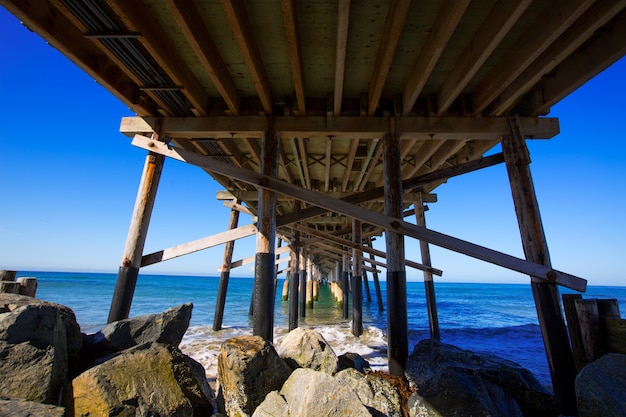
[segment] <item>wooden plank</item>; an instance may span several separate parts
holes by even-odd
[[[339,0],[337,16],[337,39],[335,65],[334,99],[333,112],[334,116],[340,116],[342,108],[343,86],[344,80],[347,46],[350,11],[350,0]]]
[[[133,145],[141,148],[148,149],[166,156],[204,168],[212,172],[228,176],[253,185],[271,189],[277,192],[289,195],[293,198],[348,216],[357,218],[362,221],[386,229],[394,230],[417,239],[423,239],[432,244],[509,269],[570,288],[579,291],[586,291],[586,280],[563,272],[466,241],[409,223],[394,218],[353,204],[347,201],[330,198],[321,193],[316,192],[244,169],[220,162],[207,157],[163,144],[154,143],[147,138],[137,134],[132,141]]]
[[[216,45],[202,20],[200,13],[192,0],[166,0],[166,4],[172,16],[179,26],[186,39],[200,61],[204,69],[211,79],[221,96],[224,100],[231,114],[235,116],[239,116],[239,105],[240,97],[237,89],[226,65]]]
[[[416,117],[392,118],[370,117],[323,117],[305,116],[299,117],[279,116],[275,118],[275,129],[284,137],[326,138],[327,136],[344,138],[379,139],[387,132],[392,119],[395,119],[396,131],[402,141],[406,139],[434,141],[459,140],[499,141],[501,136],[510,132],[508,117],[485,117],[477,118],[455,117]],[[209,117],[179,117],[155,118],[123,117],[119,132],[129,136],[150,132],[160,125],[161,132],[173,138],[205,138],[209,137],[226,139],[233,138],[260,138],[270,122],[265,116],[240,116],[236,118],[224,116],[213,116]],[[536,139],[550,139],[560,132],[558,118],[536,117],[520,117],[522,133],[526,137]],[[151,130],[146,130],[149,125]]]
[[[624,354],[626,354],[626,320],[613,317],[601,317],[600,320],[603,332],[606,336],[607,348],[609,352]]]
[[[582,298],[582,294],[563,294],[562,296],[563,306],[568,328],[569,336],[572,348],[572,351],[577,371],[578,372],[587,364],[578,316],[576,310],[575,301]]]
[[[286,39],[290,57],[291,69],[297,104],[297,115],[306,115],[306,103],[301,45],[300,44],[298,20],[295,8],[295,4],[294,0],[281,0],[282,11],[284,23]]]
[[[536,59],[592,4],[594,0],[555,0],[541,13],[510,48],[497,65],[493,67],[480,84],[476,87],[473,100],[473,114],[478,115]]]
[[[468,84],[501,41],[508,34],[512,27],[527,8],[533,0],[523,0],[513,1],[501,0],[496,3],[472,40],[448,75],[438,94],[438,116],[443,116],[453,102]]]
[[[606,353],[602,343],[602,336],[600,322],[600,317],[598,311],[596,299],[576,299],[575,306],[577,312],[578,320],[580,324],[581,335],[585,356],[586,363],[591,363]]]
[[[141,262],[142,267],[150,265],[184,255],[202,250],[232,241],[253,235],[257,232],[256,224],[252,224],[229,230],[210,236],[185,243],[143,256]]]
[[[411,4],[411,0],[392,0],[387,14],[381,39],[378,49],[373,72],[369,84],[367,116],[374,115],[394,56],[404,25]]]
[[[471,0],[446,0],[440,9],[438,16],[431,29],[425,45],[422,48],[407,78],[407,82],[403,94],[403,107],[402,111],[404,116],[408,115],[411,111],[415,103],[423,88],[444,51],[449,40],[454,32]]]
[[[272,114],[273,102],[269,80],[265,68],[246,9],[246,3],[242,0],[221,0],[221,4],[224,10],[244,60],[256,87],[257,92],[262,104],[264,110],[266,114]]]
[[[253,263],[255,259],[255,256],[251,256],[249,257],[244,258],[234,261],[233,260],[230,264],[230,268],[233,269],[248,264]],[[284,253],[288,252],[292,249],[291,248],[287,246],[283,247],[277,248],[275,250],[275,255],[280,255]],[[279,263],[288,258],[279,258],[276,263]]]

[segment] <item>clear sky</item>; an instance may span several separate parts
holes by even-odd
[[[116,272],[119,266],[146,152],[130,145],[130,139],[119,133],[120,119],[134,114],[86,74],[0,7],[0,246],[0,269]],[[585,278],[592,285],[626,285],[626,269],[622,262],[626,254],[626,106],[626,59],[622,59],[557,105],[548,116],[560,118],[561,134],[549,141],[530,141],[532,173],[554,268]],[[519,257],[523,257],[505,166],[496,166],[452,180],[436,189],[439,199],[427,213],[427,225],[432,229]],[[226,230],[229,210],[214,198],[219,185],[199,169],[169,159],[165,164],[144,252],[151,252]],[[505,282],[528,282],[527,276],[431,246],[433,266],[444,271],[441,281]],[[222,246],[145,268],[145,273],[166,273],[216,275],[224,253]],[[253,255],[254,237],[236,242],[234,260]],[[419,248],[412,239],[407,239],[407,258],[419,261]],[[232,271],[232,276],[251,276],[253,268],[249,265]],[[421,279],[421,272],[407,269],[409,279]],[[240,224],[249,224],[249,217],[242,214]]]

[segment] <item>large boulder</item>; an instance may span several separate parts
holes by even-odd
[[[0,416],[11,417],[65,417],[65,408],[61,407],[22,400],[9,400],[0,398]]]
[[[589,417],[596,416],[611,417],[624,416],[626,411],[626,355],[614,353],[609,353],[584,367],[576,378],[576,385],[577,404],[580,417]]]
[[[148,343],[158,343],[178,346],[188,328],[192,313],[193,304],[186,303],[171,308],[161,313],[155,314],[148,314],[118,321],[108,324],[99,331],[93,335],[89,335],[86,339],[92,348],[99,348],[111,352],[119,352],[128,348]]]
[[[360,355],[356,353],[348,352],[338,356],[337,372],[341,371],[341,370],[353,368],[362,373],[371,373],[372,369],[369,362]]]
[[[270,393],[254,412],[253,417],[275,417],[318,416],[337,417],[341,416],[366,417],[372,416],[366,407],[362,404],[357,395],[350,387],[342,385],[339,381],[326,373],[304,368],[294,370],[279,392]]]
[[[227,340],[223,343],[218,356],[218,406],[221,412],[232,417],[237,416],[250,416],[270,391],[279,390],[290,375],[291,370],[278,355],[271,343],[258,336],[239,336]]]
[[[173,416],[180,417],[213,414],[212,393],[206,379],[205,371],[201,364],[181,353],[177,347],[154,343],[141,345],[125,351],[111,359],[84,372],[73,380],[69,392],[65,393],[64,403],[70,415],[81,416]]]
[[[347,387],[356,394],[360,400],[367,408],[373,417],[402,417],[402,402],[399,394],[389,381],[383,379],[373,374],[364,374],[355,369],[346,369],[336,373],[335,378],[340,386]]]
[[[531,372],[513,362],[491,355],[475,353],[432,340],[423,340],[415,346],[414,352],[409,357],[406,368],[406,376],[410,383],[418,391],[410,397],[408,404],[412,416],[433,416],[444,415],[467,416],[483,415],[508,417],[517,416],[549,417],[558,415],[558,407],[555,397],[541,385]]]
[[[296,328],[288,333],[283,340],[277,350],[280,357],[284,359],[293,370],[300,367],[325,372],[331,375],[336,372],[338,363],[338,358],[333,350],[320,333],[312,329],[300,328]]]
[[[67,307],[34,299],[30,297],[11,294],[0,294],[0,374],[8,377],[0,378],[0,395],[16,399],[53,404],[57,402],[62,387],[68,382],[70,370],[77,361],[82,341],[79,327],[76,322],[74,313]]]

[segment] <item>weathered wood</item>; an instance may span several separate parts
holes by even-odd
[[[165,159],[163,154],[149,152],[146,158],[129,228],[123,255],[110,308],[108,319],[109,323],[127,318],[129,314],[142,260],[142,255],[158,187]],[[153,145],[157,143],[155,134],[154,139],[146,138]]]
[[[429,322],[430,333],[431,339],[440,340],[440,334],[437,308],[434,282],[432,274],[428,271],[424,271],[423,274]],[[424,204],[420,193],[420,197],[414,202],[416,222],[419,226],[426,227],[425,212]],[[428,242],[420,239],[420,250],[422,263],[426,266],[431,266],[430,252]]]
[[[15,281],[16,273],[18,272],[11,270],[0,270],[0,281]]]
[[[562,297],[564,311],[567,322],[569,336],[577,372],[578,372],[587,364],[581,332],[581,330],[576,309],[575,301],[582,298],[582,294],[563,294]]]
[[[263,116],[239,116],[235,118],[227,116],[212,116],[210,117],[168,117],[164,119],[128,117],[122,119],[120,132],[128,136],[150,133],[147,126],[157,126],[161,122],[161,132],[173,138],[203,139],[208,137],[231,138],[260,138],[269,125],[268,118]],[[401,139],[437,141],[449,140],[499,140],[501,136],[509,132],[507,117],[487,117],[475,118],[453,117],[406,117],[396,119],[396,130]],[[389,120],[378,117],[354,117],[350,116],[334,117],[300,116],[301,117],[275,116],[275,130],[285,137],[357,137],[363,139],[380,139],[389,128]],[[557,118],[539,118],[529,117],[520,119],[523,135],[537,139],[549,139],[557,135],[560,130]]]
[[[290,275],[289,294],[289,329],[290,331],[298,327],[298,323],[299,319],[298,314],[299,295],[298,293],[300,262],[300,233],[296,231],[291,247]]]
[[[218,287],[217,298],[214,317],[213,328],[214,331],[218,331],[222,329],[223,316],[230,274],[230,266],[232,259],[235,241],[232,240],[225,243],[223,261],[220,270],[220,279]],[[231,230],[236,229],[238,225],[239,215],[239,210],[231,209],[228,228]]]
[[[269,341],[273,342],[274,304],[274,294],[276,222],[276,193],[264,188],[259,188],[259,202],[256,244],[255,281],[253,323],[253,335],[260,336]],[[278,166],[279,154],[278,149],[280,141],[278,135],[271,124],[263,138],[261,154],[261,172],[268,177],[275,178],[278,172]]]
[[[363,298],[362,293],[362,277],[363,273],[362,268],[362,253],[360,249],[362,246],[362,235],[361,222],[353,218],[352,225],[352,240],[355,246],[353,249],[352,258],[353,262],[352,275],[352,317],[352,334],[357,337],[361,336],[363,332],[362,313],[362,302]]]
[[[408,355],[408,320],[407,309],[404,235],[394,227],[387,227],[385,231],[387,262],[387,311],[388,363],[390,375],[403,375]],[[393,129],[383,138],[384,150],[384,177],[385,199],[385,214],[399,222],[402,218],[403,203],[402,198],[402,182],[399,140]]]
[[[350,291],[349,276],[350,272],[349,271],[349,257],[345,253],[342,257],[342,267],[341,276],[343,292],[343,318],[348,320],[349,316],[349,295]]]
[[[526,259],[531,262],[544,265],[551,270],[551,263],[529,166],[530,160],[524,137],[521,132],[518,118],[510,118],[511,134],[503,136],[502,147],[524,252]],[[576,398],[574,384],[576,370],[565,324],[561,310],[560,299],[555,283],[537,280],[535,275],[531,274],[531,284],[555,395],[562,411],[576,413]]]
[[[603,331],[605,335],[606,345],[608,352],[626,354],[626,320],[613,317],[605,317],[601,316],[600,319]]]
[[[575,306],[580,326],[581,335],[585,356],[586,363],[591,363],[606,353],[602,343],[602,338],[600,318],[596,299],[579,299],[575,301]]]
[[[35,297],[38,286],[38,282],[36,277],[20,277],[15,280],[19,285],[19,293],[26,296]]]
[[[305,250],[303,247],[300,252],[300,279],[299,286],[300,294],[299,307],[300,317],[305,318],[306,316],[306,292],[307,270],[307,257],[305,254]]]
[[[188,242],[142,256],[141,266],[143,267],[206,249],[253,235],[258,232],[256,224],[250,224],[222,232],[203,238]]]
[[[384,311],[384,306],[380,284],[379,280],[378,271],[372,271],[375,288],[377,298],[379,311]],[[370,236],[367,243],[367,247],[372,248],[372,239]],[[370,261],[375,261],[375,256],[369,252]]]
[[[432,244],[509,269],[580,291],[584,291],[586,287],[586,280],[543,265],[522,259],[412,224],[390,216],[357,206],[346,201],[329,198],[322,194],[257,173],[174,147],[149,143],[149,139],[137,134],[131,143],[136,146],[149,149],[172,158],[202,167],[215,173],[226,175],[244,182],[289,195],[294,198],[347,216],[356,218],[367,223],[410,236],[417,239],[423,239]],[[299,213],[289,222],[301,220]]]

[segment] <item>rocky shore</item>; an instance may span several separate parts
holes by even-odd
[[[529,371],[512,362],[491,356],[482,355],[430,340],[417,344],[407,364],[405,377],[394,377],[370,370],[368,362],[356,354],[337,355],[320,334],[310,329],[295,329],[277,347],[257,336],[240,336],[228,340],[222,345],[218,359],[218,373],[215,389],[209,385],[203,366],[180,351],[178,347],[188,327],[193,305],[184,304],[160,313],[111,323],[95,334],[82,334],[72,309],[19,294],[0,294],[0,416],[247,416],[264,417],[327,416],[392,416],[396,417],[459,416],[559,416],[556,399]],[[626,360],[624,355],[608,354],[582,370],[577,379],[579,416],[620,416],[626,408],[625,377]]]

